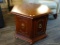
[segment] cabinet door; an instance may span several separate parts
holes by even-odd
[[[42,20],[41,18],[34,21],[34,37],[39,36],[45,34],[46,30],[46,25],[47,21],[46,23],[47,19],[48,18],[43,18]]]
[[[30,36],[31,26],[30,28],[31,24],[31,20],[25,17],[20,16],[16,16],[16,33],[29,37]]]

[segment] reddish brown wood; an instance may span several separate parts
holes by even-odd
[[[16,34],[16,38],[18,38],[26,41],[30,43],[31,44],[33,44],[39,40],[43,39],[48,35],[44,34],[42,35],[33,39],[28,38],[22,35]]]
[[[15,16],[16,20],[16,32],[17,36],[15,36],[23,40],[30,42],[30,44],[32,44],[37,41],[43,39],[45,36],[46,38],[46,31],[47,19],[47,14],[45,15],[40,17],[34,18],[33,19],[21,16],[17,15]]]
[[[22,13],[14,13],[12,12],[12,13],[15,14],[15,20],[16,20],[16,37],[21,39],[30,42],[30,43],[32,45],[33,43],[44,38],[44,37],[46,37],[46,26],[47,26],[48,13],[45,14],[39,14],[37,13],[37,9],[40,6],[40,4],[27,4],[27,5],[24,4],[20,6],[18,6],[18,10],[20,10]],[[21,8],[19,9],[19,8]],[[29,6],[30,5],[30,6]],[[24,9],[24,10],[23,9]],[[22,14],[23,13],[23,14]]]

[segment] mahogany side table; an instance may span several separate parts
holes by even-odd
[[[26,41],[29,42],[30,42],[31,45],[35,42],[44,38],[47,36],[46,33],[46,29],[48,17],[49,13],[48,12],[43,14],[41,14],[37,13],[36,9],[41,5],[39,4],[24,4],[22,5],[13,7],[12,11],[12,15],[13,13],[15,15],[16,25],[16,37]]]

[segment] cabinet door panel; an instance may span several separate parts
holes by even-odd
[[[25,34],[27,33],[27,27],[26,29],[27,25],[27,22],[23,21],[25,20],[20,20],[19,28],[20,26],[19,31],[20,33]]]
[[[45,23],[46,19],[46,17],[43,21],[43,19],[39,19],[34,21],[34,37],[41,35],[43,35],[45,32],[46,21]]]
[[[21,16],[16,16],[16,31],[18,34],[21,34],[28,37],[30,37],[31,34],[30,33],[31,33],[31,29],[33,29],[31,28],[32,27],[31,20],[27,18]],[[31,26],[31,27],[30,26]]]

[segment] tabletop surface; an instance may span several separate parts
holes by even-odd
[[[12,12],[14,12],[22,14],[29,16],[36,16],[41,14],[37,12],[37,10],[41,5],[42,4],[37,4],[29,3],[27,4],[26,2],[25,4],[17,5],[13,7]],[[14,10],[15,8],[15,12]],[[48,13],[48,12],[47,11],[47,13]]]

